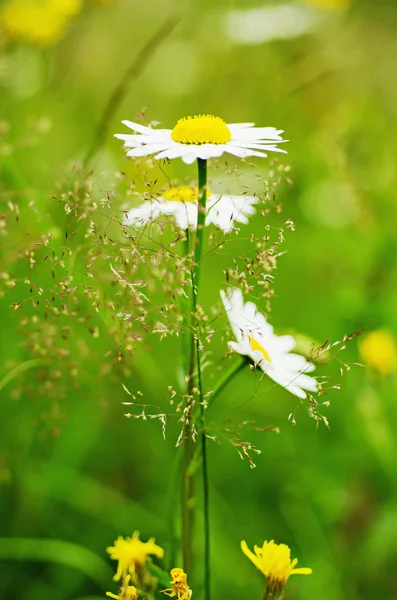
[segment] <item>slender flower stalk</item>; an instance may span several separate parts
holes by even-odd
[[[210,600],[210,534],[209,511],[209,487],[208,474],[207,451],[207,442],[205,428],[205,405],[203,395],[200,358],[200,342],[198,332],[199,328],[197,326],[196,341],[196,351],[200,413],[202,465],[203,489],[204,538],[204,562],[205,600]],[[207,192],[207,161],[199,158],[197,159],[198,165],[199,199],[197,229],[195,244],[193,279],[193,295],[195,308],[196,310],[199,285],[201,260],[202,252],[204,227],[206,214]]]
[[[182,465],[182,447],[177,447],[172,468],[171,480],[169,488],[168,501],[168,527],[170,539],[169,541],[170,547],[168,558],[169,569],[176,562],[179,542],[177,525],[178,515],[178,504],[177,500],[179,487],[178,486],[181,477]]]
[[[202,253],[203,237],[206,213],[207,191],[207,161],[200,158],[197,159],[198,167],[198,177],[199,197],[198,212],[197,229],[195,243],[194,255],[193,282],[194,286],[193,295],[195,301],[197,304],[198,289],[200,273],[200,264]]]
[[[201,373],[199,329],[196,313],[199,289],[201,262],[206,212],[207,194],[207,163],[205,159],[198,158],[198,203],[197,224],[194,245],[192,276],[192,311],[190,357],[190,363],[188,379],[188,397],[192,394],[194,386],[194,372],[197,367],[198,398],[200,410],[201,447],[202,461],[203,491],[204,538],[205,600],[210,600],[210,560],[209,495],[208,472],[205,426],[205,409]],[[188,414],[189,425],[186,429],[185,450],[185,455],[182,478],[182,538],[183,562],[185,571],[189,572],[191,565],[191,550],[194,514],[189,505],[189,500],[193,497],[194,483],[193,478],[189,472],[189,468],[193,453],[190,424],[193,414]]]

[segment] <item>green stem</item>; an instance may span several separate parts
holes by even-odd
[[[263,600],[282,600],[284,596],[282,588],[272,589],[272,587],[268,585],[267,586],[263,596]]]
[[[182,338],[183,348],[183,354],[184,376],[189,375],[190,369],[190,365],[189,360],[191,343],[190,339],[189,330],[189,321],[190,303],[191,301],[189,297],[183,296],[183,300],[182,305],[183,311],[185,318],[183,324]],[[186,231],[186,237],[183,243],[184,253],[186,260],[186,265],[188,265],[191,260],[191,233],[188,228]]]
[[[194,242],[192,277],[192,290],[191,294],[192,306],[192,314],[190,338],[190,355],[187,392],[188,397],[192,396],[194,388],[194,376],[195,366],[197,362],[200,410],[200,423],[202,431],[204,431],[204,408],[201,377],[197,312],[197,305],[204,230],[207,193],[207,164],[205,160],[198,159],[198,182],[199,192],[197,226]],[[191,423],[193,419],[193,413],[194,403],[192,402],[186,417],[187,421],[184,428],[184,452],[181,483],[182,550],[184,570],[191,576],[192,558],[192,548],[194,517],[193,501],[194,495],[194,473],[189,469],[193,456],[193,443],[191,433]],[[202,452],[205,456],[203,463],[205,471],[206,493],[204,500],[204,514],[208,516],[208,490],[205,439],[202,445]],[[205,546],[206,550],[205,563],[206,577],[209,581],[209,536],[205,534]],[[208,518],[206,524],[206,531],[209,531]],[[206,600],[210,600],[206,589]]]
[[[154,34],[145,44],[121,78],[111,94],[106,105],[101,118],[90,147],[85,157],[83,164],[87,166],[91,163],[93,158],[101,147],[106,139],[109,125],[122,102],[128,93],[130,85],[142,72],[151,58],[155,51],[176,26],[178,19],[174,17],[167,19]]]
[[[237,374],[247,366],[247,361],[244,359],[239,362],[235,363],[225,372],[223,376],[218,382],[211,394],[210,399],[210,406],[213,406],[214,401]]]
[[[206,212],[207,190],[207,161],[198,158],[198,185],[199,191],[198,212],[197,229],[195,243],[194,255],[193,282],[194,286],[193,295],[194,306],[196,307],[197,302],[200,273],[200,263],[202,254],[203,238]]]
[[[178,532],[177,529],[177,510],[178,506],[177,501],[178,487],[182,466],[182,452],[180,447],[177,447],[174,459],[172,470],[168,502],[169,502],[168,511],[168,519],[170,542],[170,547],[168,561],[168,571],[175,567],[177,563]]]
[[[191,574],[192,560],[193,514],[192,502],[194,497],[194,478],[190,472],[189,467],[194,454],[193,449],[193,442],[191,434],[192,404],[189,408],[190,412],[186,416],[187,420],[184,425],[183,438],[183,449],[181,481],[180,498],[181,522],[181,547],[183,567],[186,573]],[[185,372],[187,376],[187,396],[190,403],[194,385],[195,341],[194,332],[195,324],[193,288],[193,281],[192,283],[191,299],[188,301],[185,311],[188,316],[191,312],[190,327],[190,334],[188,330],[184,334]],[[191,255],[190,231],[186,230],[185,251],[186,256]],[[190,308],[190,301],[192,305]]]
[[[210,600],[210,528],[209,505],[209,486],[207,452],[207,440],[205,430],[205,408],[201,372],[200,349],[199,328],[197,322],[196,343],[196,352],[200,416],[203,490],[204,543],[204,596],[205,600]],[[200,272],[206,211],[207,191],[207,164],[206,160],[198,159],[198,180],[199,194],[198,211],[197,230],[195,242],[194,265],[192,281],[193,287],[193,300],[195,313],[197,308],[197,302],[199,287]]]
[[[198,371],[198,384],[200,403],[201,446],[202,460],[203,495],[204,538],[204,596],[205,600],[210,600],[210,577],[211,573],[210,566],[210,526],[209,503],[209,480],[208,471],[207,448],[207,441],[205,427],[205,406],[203,394],[200,359],[200,354],[199,339],[196,338],[197,367]]]

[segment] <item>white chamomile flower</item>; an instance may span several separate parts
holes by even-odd
[[[276,145],[285,141],[279,136],[284,131],[269,127],[254,128],[254,123],[227,124],[219,117],[211,115],[200,115],[180,119],[173,129],[153,129],[124,119],[123,124],[133,130],[136,134],[115,134],[116,138],[123,140],[125,148],[130,148],[127,152],[128,157],[140,157],[154,154],[156,159],[168,159],[181,158],[187,164],[191,164],[197,159],[204,159],[217,158],[226,153],[242,158],[253,156],[266,157],[268,151],[286,153]]]
[[[162,215],[172,216],[181,229],[195,229],[197,225],[198,213],[198,187],[181,186],[179,187],[171,187],[162,193],[161,197],[146,201],[141,205],[130,210],[125,216],[125,224],[138,227],[143,226]],[[235,223],[247,224],[249,216],[255,213],[254,204],[258,202],[258,198],[244,195],[238,196],[211,194],[207,199],[206,208],[207,212],[205,225],[213,224],[225,233],[229,233],[233,228]]]
[[[242,292],[237,288],[231,288],[227,292],[221,291],[222,300],[230,323],[237,341],[229,343],[230,348],[239,354],[247,356],[273,380],[298,397],[304,399],[307,395],[305,389],[312,393],[317,391],[317,381],[306,374],[314,370],[314,365],[308,362],[301,355],[290,353],[297,343],[291,335],[277,336],[271,326],[262,314],[258,312],[255,304],[251,302],[244,303]]]

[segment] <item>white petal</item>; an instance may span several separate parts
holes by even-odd
[[[238,288],[229,288],[225,293],[222,289],[220,292],[221,298],[231,326],[235,336],[238,341],[241,341],[245,338],[244,333],[239,325],[239,320],[240,322],[239,315],[243,308],[243,298],[241,290]]]
[[[245,148],[249,150],[256,150],[263,151],[268,150],[272,150],[277,146],[274,146],[274,142],[258,143],[247,141],[234,140],[228,143],[234,147]],[[283,144],[283,141],[278,142]]]
[[[247,352],[245,346],[240,343],[229,341],[228,344],[231,349],[236,352],[242,355],[247,355]]]
[[[274,139],[280,140],[282,139],[280,134],[282,134],[284,130],[278,130],[272,127],[268,127],[264,128],[252,128],[245,130],[238,130],[232,137],[232,141],[239,140],[263,140],[261,139],[276,140]]]
[[[174,215],[177,224],[180,228],[185,230],[189,228],[195,228],[197,221],[197,214],[198,210],[196,202],[187,203],[181,202],[170,202],[168,203],[170,206],[169,213]]]
[[[236,131],[234,130],[238,131],[246,129],[250,129],[249,130],[255,126],[255,123],[236,123],[232,124],[227,124],[227,126],[231,132]]]
[[[309,391],[316,392],[318,389],[318,384],[317,380],[313,377],[304,374],[300,374],[295,381],[296,385],[298,385],[304,389],[305,389]]]
[[[208,214],[206,224],[212,223],[221,229],[226,233],[229,233],[233,227],[235,221],[242,223],[248,223],[247,215],[251,215],[255,213],[255,209],[251,205],[259,200],[255,198],[243,196],[213,195],[207,200],[207,206]]]
[[[292,335],[283,335],[282,336],[278,336],[277,340],[278,348],[283,352],[287,353],[291,351],[296,346],[296,342]]]
[[[139,134],[114,134],[115,138],[124,140],[125,145],[132,146],[142,145],[157,144],[161,143],[170,145],[170,139],[168,135],[147,136]]]
[[[249,149],[231,145],[229,141],[227,151],[228,153],[238,157],[239,158],[246,158],[250,156],[254,156],[267,157],[267,153],[261,153],[257,151],[250,151]]]
[[[180,158],[183,154],[185,151],[184,147],[182,145],[178,144],[178,145],[165,148],[164,150],[155,156],[155,158],[159,160],[162,159],[168,158],[169,159]]]
[[[164,133],[171,133],[172,130],[162,129],[154,129],[135,123],[128,120],[123,120],[122,123],[131,129],[139,133],[144,134],[149,136]]]
[[[137,157],[146,156],[155,153],[159,152],[163,153],[169,151],[164,149],[164,144],[160,144],[156,145],[141,145],[131,149],[127,151],[127,157]]]
[[[161,212],[161,207],[160,203],[156,203],[151,201],[147,201],[139,206],[132,209],[124,216],[124,220],[127,225],[143,226],[150,220],[157,218]]]
[[[212,158],[219,158],[225,151],[225,145],[221,144],[204,144],[196,147],[197,148],[196,153],[197,157],[206,160]]]
[[[188,152],[182,156],[181,157],[184,163],[189,165],[193,163],[197,158],[197,157],[194,153],[190,153]]]
[[[302,399],[306,398],[306,394],[297,384],[292,382],[292,381],[285,378],[283,373],[270,371],[266,374],[274,381],[295,395]]]

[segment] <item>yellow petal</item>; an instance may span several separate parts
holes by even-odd
[[[241,548],[243,552],[253,563],[259,570],[263,573],[262,565],[260,560],[254,553],[250,551],[247,545],[246,541],[241,541]]]
[[[307,575],[312,574],[312,569],[310,568],[298,568],[292,570],[291,574],[305,574]]]

